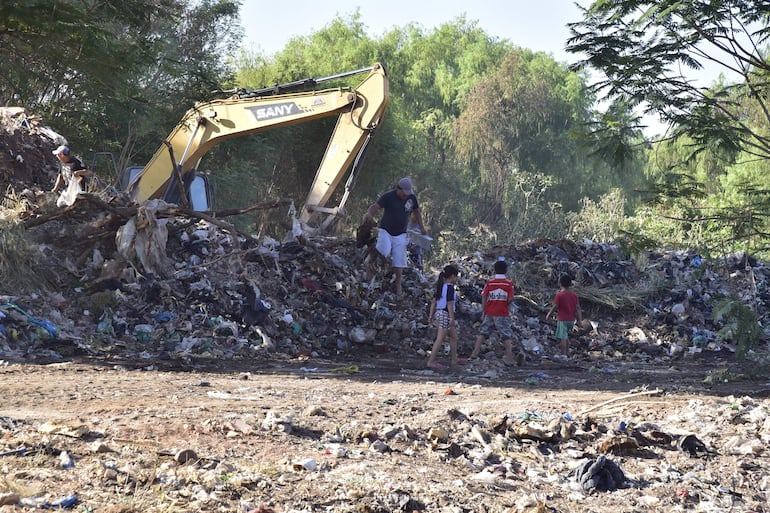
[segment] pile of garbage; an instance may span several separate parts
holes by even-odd
[[[424,358],[434,334],[426,319],[437,270],[448,262],[430,262],[434,267],[407,269],[404,280],[405,297],[396,298],[387,266],[372,270],[367,261],[367,247],[359,248],[353,235],[330,237],[295,230],[283,240],[245,235],[227,222],[154,199],[137,207],[112,188],[81,195],[72,207],[58,208],[46,190],[56,175],[56,161],[50,152],[63,138],[35,124],[22,113],[5,114],[0,140],[12,161],[0,163],[0,174],[9,190],[0,217],[23,226],[29,253],[28,271],[46,281],[39,288],[0,295],[0,357],[11,362],[101,355],[137,359],[212,359],[337,357],[365,351],[388,352]],[[481,291],[496,259],[506,259],[517,293],[512,313],[520,344],[532,362],[550,356],[554,324],[543,320],[563,272],[573,276],[586,320],[575,333],[574,346],[578,354],[612,358],[670,359],[706,351],[734,353],[740,328],[733,317],[715,315],[715,305],[725,300],[748,305],[757,315],[760,327],[766,325],[769,267],[742,254],[714,263],[686,251],[653,251],[632,260],[613,244],[538,239],[508,246],[497,246],[452,261],[460,268],[458,311],[461,351],[469,352],[481,317]],[[493,338],[486,342],[483,361],[499,361],[500,344]]]
[[[299,355],[329,357],[370,350],[424,355],[433,335],[425,320],[436,274],[412,269],[405,275],[405,298],[395,298],[387,267],[374,276],[367,275],[364,250],[356,247],[353,238],[317,237],[280,242],[269,237],[245,239],[205,221],[192,222],[184,216],[163,217],[176,207],[155,200],[139,208],[109,239],[96,240],[87,250],[77,236],[82,217],[102,216],[101,226],[120,224],[93,205],[79,207],[79,215],[27,228],[45,261],[37,262],[57,277],[58,289],[0,298],[0,335],[3,359],[18,361],[109,353],[119,357],[227,359],[265,357],[295,358]],[[766,285],[770,270],[759,264],[715,270],[695,255],[676,250],[652,255],[643,269],[620,257],[617,248],[597,243],[542,240],[476,254],[453,262],[461,268],[458,307],[461,341],[471,343],[481,317],[481,290],[495,260],[503,257],[511,263],[509,275],[517,284],[517,298],[512,312],[519,340],[531,360],[550,355],[552,348],[547,342],[555,327],[543,319],[561,272],[573,274],[586,320],[575,337],[576,349],[614,355],[642,354],[647,358],[672,358],[703,351],[736,351],[728,320],[713,317],[714,298],[724,297],[754,305],[761,321],[767,318]],[[491,339],[485,348],[491,360],[500,344]]]

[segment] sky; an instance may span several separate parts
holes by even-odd
[[[536,51],[551,53],[557,61],[572,62],[576,59],[563,50],[569,34],[566,23],[581,20],[580,12],[572,0],[443,0],[439,1],[399,0],[333,0],[326,2],[315,0],[293,0],[286,4],[273,0],[242,0],[241,17],[246,36],[245,43],[269,55],[281,51],[289,39],[298,36],[306,36],[326,26],[337,16],[348,18],[358,8],[367,33],[371,38],[377,38],[394,27],[404,27],[412,21],[429,31],[464,15],[468,21],[476,21],[481,29],[491,36],[506,39],[516,45]],[[578,1],[582,6],[588,3]]]

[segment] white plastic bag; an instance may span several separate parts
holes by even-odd
[[[72,177],[74,178],[70,181],[65,191],[64,190],[57,200],[57,207],[67,206],[71,206],[76,200],[79,193],[83,192],[80,183],[80,179]]]
[[[156,274],[163,277],[168,276],[172,270],[166,253],[166,247],[168,236],[167,224],[169,220],[164,218],[158,219],[156,215],[158,211],[166,211],[169,205],[161,200],[148,200],[138,210],[136,216],[128,220],[116,233],[116,244],[119,254],[128,262],[138,261],[144,272]]]

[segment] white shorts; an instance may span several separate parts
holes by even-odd
[[[376,246],[376,250],[384,256],[392,259],[392,266],[396,268],[408,268],[407,255],[407,249],[408,237],[406,233],[396,236],[391,236],[386,230],[379,228]]]

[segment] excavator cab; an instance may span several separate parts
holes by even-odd
[[[170,180],[170,184],[162,198],[166,202],[186,206],[195,211],[208,211],[213,210],[213,197],[208,176],[197,171],[194,171],[186,174],[183,178],[183,185],[181,188],[177,186],[178,181],[175,176]],[[184,192],[184,198],[181,196]]]
[[[168,188],[162,199],[167,202],[187,206],[193,210],[202,212],[213,210],[213,197],[211,184],[208,175],[195,171],[188,174],[184,183],[185,198],[181,197],[180,189],[174,186],[176,183],[176,179],[172,177]],[[131,166],[125,169],[122,177],[121,188],[127,190],[131,182],[137,178],[144,168],[141,166]]]

